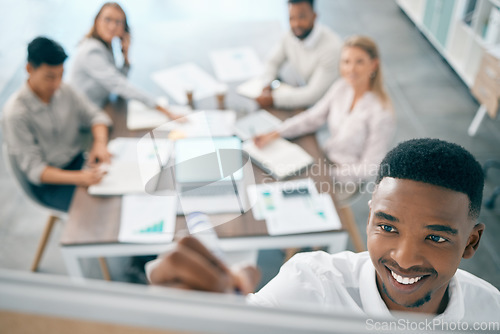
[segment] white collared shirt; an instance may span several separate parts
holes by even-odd
[[[320,252],[299,253],[282,266],[278,275],[273,279],[257,293],[248,295],[247,299],[250,304],[271,307],[294,307],[298,306],[310,309],[339,310],[372,316],[385,317],[393,317],[381,297],[377,287],[375,269],[367,252],[355,253],[347,251],[335,254]],[[498,321],[500,312],[500,292],[489,283],[459,268],[450,282],[449,289],[450,299],[446,310],[435,318],[446,322],[459,321],[475,322],[480,321]]]

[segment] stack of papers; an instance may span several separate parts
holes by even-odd
[[[249,197],[256,202],[252,210],[255,219],[260,220],[265,219],[269,235],[281,235],[314,232],[340,229],[341,225],[340,221],[330,196],[328,193],[318,194],[315,185],[311,179],[303,179],[293,181],[269,183],[249,186],[248,191]]]
[[[166,243],[172,241],[175,233],[176,213],[176,196],[173,194],[169,196],[135,195],[127,195],[123,197],[121,215],[121,221],[118,239],[120,242],[143,243]]]
[[[278,138],[261,149],[256,146],[252,140],[246,141],[243,145],[243,150],[247,152],[255,164],[277,180],[281,180],[285,178],[301,171],[306,168],[314,162],[313,158],[305,151],[301,147],[282,138]]]
[[[150,108],[141,102],[136,100],[129,100],[127,108],[127,128],[132,131],[136,130],[153,129],[165,123],[171,120],[163,113],[155,109]],[[191,110],[191,108],[187,106],[167,106],[168,110],[175,114],[182,115],[188,114]]]

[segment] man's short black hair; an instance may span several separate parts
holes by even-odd
[[[466,149],[456,144],[436,139],[426,138],[422,139],[413,139],[401,143],[389,152],[381,163],[376,180],[376,184],[380,183],[384,177],[388,177],[411,180],[430,184],[466,194],[469,199],[469,216],[474,220],[478,218],[481,206],[484,183],[484,175],[480,164]]]
[[[64,50],[61,45],[54,41],[48,38],[44,37],[38,37],[29,43],[28,48],[28,61],[35,69],[43,64],[54,66],[61,65],[66,60],[67,56]]]
[[[311,8],[314,8],[313,4],[314,0],[288,0],[288,4],[293,4],[305,2],[310,4]]]

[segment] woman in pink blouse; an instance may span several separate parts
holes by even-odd
[[[326,123],[330,134],[327,140],[322,145],[326,155],[333,164],[331,171],[335,184],[344,184],[353,182],[357,184],[375,174],[381,160],[387,152],[394,133],[395,119],[390,99],[384,90],[378,50],[376,45],[370,38],[362,36],[353,36],[346,40],[342,49],[340,61],[340,70],[341,78],[336,81],[322,99],[313,106],[300,114],[285,121],[278,130],[254,137],[254,143],[261,148],[278,137],[292,138],[316,131]]]

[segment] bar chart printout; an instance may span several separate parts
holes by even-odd
[[[138,195],[124,195],[122,205],[120,229],[118,238],[120,242],[141,243],[167,243],[172,241],[175,229],[176,207],[177,200],[175,195],[156,196],[145,194]]]

